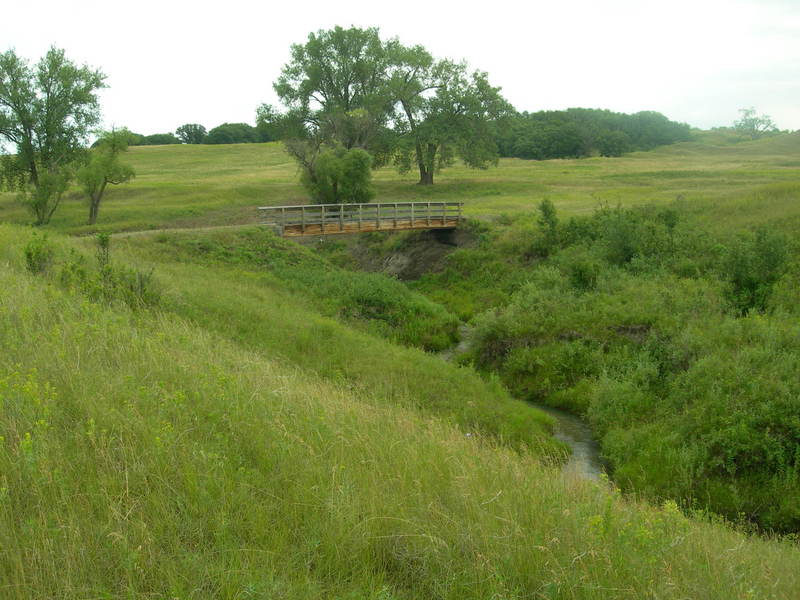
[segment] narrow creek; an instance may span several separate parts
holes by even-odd
[[[533,402],[526,402],[531,406],[553,417],[555,421],[554,437],[568,445],[571,450],[571,455],[562,468],[563,473],[594,480],[598,479],[605,470],[600,454],[600,447],[594,436],[591,428],[585,420],[567,411]],[[459,328],[460,340],[456,345],[439,352],[439,356],[445,360],[453,361],[470,349],[472,329],[467,325],[463,325]]]

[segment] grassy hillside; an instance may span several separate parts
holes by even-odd
[[[719,204],[720,216],[741,218],[741,202],[767,186],[797,190],[800,163],[791,157],[800,154],[800,133],[748,142],[718,145],[714,139],[683,143],[613,159],[597,158],[574,160],[530,161],[503,158],[498,167],[483,171],[457,167],[441,171],[433,186],[417,186],[413,174],[402,176],[388,167],[375,172],[377,200],[388,202],[421,200],[464,201],[467,215],[483,216],[531,210],[544,196],[549,196],[565,214],[590,214],[600,202],[628,205],[669,202],[680,195],[691,205],[704,200]],[[248,223],[256,221],[254,206],[307,203],[307,195],[298,183],[297,168],[278,143],[210,146],[188,145],[131,148],[127,158],[139,173],[134,183],[109,189],[100,213],[98,230],[122,230]],[[64,202],[52,221],[55,228],[76,233],[90,230],[85,224],[88,211],[76,192]],[[0,195],[0,220],[27,223],[28,217],[9,194]],[[798,211],[794,203],[778,200],[769,202],[769,209],[783,218],[796,218]]]
[[[372,391],[299,370],[256,342],[244,347],[222,331],[164,309],[131,309],[116,300],[91,301],[83,289],[24,272],[22,254],[28,232],[0,226],[0,363],[1,439],[0,444],[0,581],[5,597],[300,598],[792,598],[798,588],[799,550],[792,544],[748,538],[719,525],[688,521],[670,503],[658,509],[626,500],[605,485],[567,479],[540,463],[530,450],[511,451],[424,416],[413,407],[375,401]],[[161,303],[184,301],[199,291],[174,268]]]
[[[140,174],[134,184],[110,190],[97,229],[110,231],[179,227],[188,231],[147,231],[111,237],[111,263],[98,266],[95,238],[59,235],[88,233],[82,201],[68,198],[43,236],[26,227],[0,224],[0,587],[14,597],[294,598],[794,598],[799,587],[797,542],[737,534],[707,510],[772,530],[795,531],[800,520],[797,328],[800,250],[794,241],[800,220],[800,135],[731,144],[708,138],[616,159],[533,162],[507,159],[491,170],[446,169],[430,189],[387,168],[375,173],[379,200],[463,200],[472,221],[468,246],[441,253],[435,270],[410,283],[338,267],[358,264],[347,252],[374,252],[374,265],[416,243],[413,233],[303,249],[252,226],[254,205],[304,202],[294,168],[277,144],[132,148],[129,158]],[[550,436],[552,419],[510,394],[584,413],[597,428],[617,487],[567,479],[555,469],[564,447]],[[459,318],[473,326],[472,366],[456,367],[421,349],[438,350],[452,341]],[[26,223],[27,217],[9,194],[0,195],[0,221]],[[554,202],[558,222],[548,226],[536,208],[545,196]],[[38,249],[42,275],[25,270],[25,248]]]

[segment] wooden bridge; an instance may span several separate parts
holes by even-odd
[[[461,214],[463,203],[455,202],[400,202],[396,203],[336,204],[258,207],[262,224],[274,226],[281,236],[294,236],[418,229],[451,229],[458,226],[462,218]]]

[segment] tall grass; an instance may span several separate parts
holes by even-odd
[[[4,598],[484,598],[794,598],[800,583],[800,553],[792,544],[748,538],[720,526],[687,521],[672,505],[655,508],[625,500],[606,485],[564,479],[527,452],[508,450],[406,407],[374,403],[369,391],[324,379],[236,343],[170,312],[130,311],[125,305],[93,302],[26,273],[8,248],[22,249],[2,227],[4,247],[0,270],[0,525],[0,589]]]

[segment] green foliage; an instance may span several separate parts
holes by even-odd
[[[744,314],[751,310],[763,312],[767,307],[771,290],[785,270],[788,254],[787,248],[788,240],[783,234],[770,231],[766,229],[758,229],[755,234],[738,238],[728,249],[722,266],[723,276],[728,282],[728,295],[731,303],[739,313]]]
[[[86,66],[79,67],[66,58],[63,50],[51,47],[33,69],[11,49],[0,55],[0,139],[15,145],[16,156],[0,163],[4,171],[0,181],[18,190],[20,199],[34,216],[36,226],[48,223],[59,205],[73,175],[77,162],[81,161],[89,132],[99,121],[100,113],[97,91],[104,87],[105,75]]]
[[[1,579],[11,600],[36,597],[148,597],[415,598],[599,598],[619,589],[632,598],[792,598],[798,587],[798,549],[791,543],[747,537],[717,523],[687,520],[674,502],[652,507],[623,498],[613,487],[567,480],[539,460],[535,450],[508,451],[465,420],[459,429],[414,404],[405,387],[410,386],[421,403],[447,397],[467,408],[464,398],[486,410],[509,402],[485,393],[487,382],[436,358],[383,344],[300,310],[295,297],[258,295],[256,281],[213,272],[224,285],[208,286],[210,266],[175,269],[171,280],[185,307],[198,302],[196,318],[150,311],[133,314],[121,304],[98,304],[45,286],[0,261],[0,419]],[[291,335],[310,323],[302,371],[279,350],[299,341]],[[350,358],[350,370],[338,378],[317,375],[342,355]],[[20,254],[9,228],[0,226],[0,253],[10,247]],[[243,323],[237,309],[252,306],[262,318]],[[373,382],[358,378],[376,362],[382,362]],[[238,326],[251,343],[232,339]],[[326,330],[331,343],[318,353]]]
[[[689,140],[689,126],[671,121],[659,113],[645,111],[630,115],[606,110],[573,108],[563,111],[542,111],[535,113],[524,112],[511,118],[508,126],[498,131],[498,143],[501,155],[540,160],[556,158],[578,158],[599,154],[603,156],[619,156],[633,150],[649,150],[658,146]]]
[[[17,200],[35,217],[34,225],[45,225],[49,222],[59,205],[64,194],[67,190],[74,175],[73,170],[74,165],[56,170],[37,170],[36,183],[27,183],[18,188]]]
[[[133,167],[120,161],[120,154],[127,151],[131,133],[126,129],[104,132],[91,150],[88,162],[77,171],[77,179],[88,198],[90,207],[88,223],[92,225],[96,223],[102,198],[108,185],[117,185],[129,182],[136,175]]]
[[[291,48],[291,59],[283,68],[280,76],[274,85],[275,91],[294,119],[300,123],[300,137],[309,137],[328,144],[340,145],[347,149],[361,148],[371,153],[380,165],[384,159],[383,138],[392,108],[389,71],[397,40],[381,41],[377,28],[337,28],[310,33],[306,44],[294,44]]]
[[[287,129],[286,116],[279,113],[272,105],[264,103],[257,108],[256,115],[256,128],[260,142],[266,142],[280,140],[289,135]]]
[[[172,132],[168,133],[162,133],[143,136],[140,145],[161,145],[180,144],[181,140],[177,138]]]
[[[608,131],[600,135],[595,142],[597,149],[601,156],[608,157],[618,157],[632,150],[633,146],[629,136],[624,131],[615,130]]]
[[[396,117],[397,128],[403,135],[397,148],[395,161],[401,172],[408,170],[414,163],[420,172],[420,184],[432,184],[434,173],[444,167],[452,165],[455,157],[459,156],[468,167],[485,169],[492,164],[497,164],[498,152],[495,140],[495,126],[510,113],[511,107],[500,94],[500,88],[490,86],[487,73],[476,71],[468,75],[466,64],[447,60],[435,61],[420,48],[405,49],[394,89],[401,108]]]
[[[367,202],[376,195],[371,182],[372,177],[371,164],[372,160],[369,154],[363,150],[355,148],[349,150],[340,147],[321,151],[314,162],[313,170],[303,172],[301,180],[315,201],[322,203],[360,203]]]
[[[476,318],[473,354],[479,367],[498,372],[516,395],[585,413],[595,427],[617,483],[626,489],[716,511],[733,520],[743,519],[765,529],[795,532],[800,526],[796,457],[800,443],[800,430],[791,414],[798,409],[794,386],[798,335],[786,311],[793,311],[795,272],[787,257],[796,250],[781,233],[761,228],[751,234],[712,238],[688,221],[684,205],[677,201],[672,207],[629,209],[602,207],[591,217],[556,226],[561,241],[545,260],[528,265],[527,280],[501,309],[493,308]],[[546,228],[548,210],[540,211],[537,226]],[[510,226],[526,232],[521,223],[512,222]],[[756,315],[775,308],[775,314]]]
[[[66,258],[57,261],[55,247],[46,235],[39,236],[35,234],[24,248],[25,263],[29,272],[50,278],[52,269],[54,278],[63,288],[80,292],[94,302],[122,303],[135,310],[157,306],[162,298],[160,288],[153,276],[153,268],[146,272],[128,265],[111,263],[110,254],[110,235],[100,233],[96,238],[96,249],[97,265],[93,268],[87,266],[85,255],[71,247]]]
[[[182,143],[189,144],[200,144],[205,142],[207,132],[204,126],[199,124],[184,124],[177,128],[175,134]]]
[[[26,245],[24,249],[25,260],[28,271],[35,274],[41,274],[46,272],[52,264],[54,256],[54,250],[51,243],[49,242],[46,234],[39,236],[34,233],[33,237]]]
[[[539,230],[536,235],[530,249],[530,255],[541,258],[545,258],[555,251],[559,242],[558,221],[555,206],[549,198],[545,198],[540,203],[538,207],[539,215],[537,222]]]
[[[252,126],[245,123],[224,123],[210,130],[205,138],[204,143],[211,144],[223,144],[252,143],[260,141],[258,131]]]
[[[260,228],[250,228],[235,233],[199,235],[159,235],[156,245],[148,244],[146,248],[155,248],[153,255],[157,257],[174,256],[182,261],[234,265],[259,272],[266,272],[280,280],[283,286],[313,300],[316,309],[327,315],[342,318],[348,322],[403,344],[416,346],[433,351],[441,350],[451,345],[455,339],[458,322],[455,317],[420,294],[409,291],[400,281],[374,273],[353,272],[338,268],[303,247],[276,237]]]
[[[323,145],[365,149],[372,155],[374,164],[380,166],[392,159],[402,172],[409,171],[412,163],[420,170],[420,184],[432,184],[435,170],[451,165],[457,155],[470,167],[485,168],[498,160],[494,136],[495,122],[511,110],[496,88],[491,86],[485,73],[467,73],[466,65],[447,60],[435,61],[422,46],[404,47],[395,39],[381,40],[377,28],[336,28],[310,34],[306,44],[292,46],[292,59],[284,67],[274,88],[289,112],[281,119],[297,123],[289,151],[307,171],[314,155],[297,142],[302,139],[316,149]],[[265,104],[261,118],[265,123],[276,120],[273,108]]]

